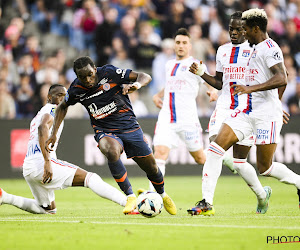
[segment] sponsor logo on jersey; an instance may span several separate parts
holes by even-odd
[[[104,78],[100,80],[102,81],[98,82],[102,85],[108,82],[108,78]]]
[[[275,60],[281,60],[281,57],[279,51],[274,51],[272,55]]]
[[[256,57],[257,51],[253,51],[252,56],[252,58],[255,58]]]
[[[99,109],[98,108],[95,103],[93,103],[90,105],[88,107],[91,114],[95,119],[102,119],[109,115],[117,110],[117,106],[114,101],[110,103]]]
[[[186,71],[187,67],[188,66],[182,66],[181,69],[181,71]]]
[[[96,93],[90,96],[80,99],[80,101],[82,101],[86,99],[89,99],[100,95],[104,92],[102,91],[103,90],[99,91]]]
[[[65,101],[67,102],[69,100],[69,96],[68,91],[65,96]]]
[[[257,129],[257,133],[256,135],[257,139],[265,140],[269,139],[269,130],[261,129]]]
[[[250,55],[250,50],[243,50],[242,56],[245,57],[249,57]]]

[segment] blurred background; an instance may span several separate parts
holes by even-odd
[[[217,47],[229,41],[228,31],[228,24],[230,16],[234,11],[247,9],[256,7],[265,9],[269,17],[268,33],[282,48],[285,60],[285,64],[289,73],[288,85],[283,97],[284,109],[290,112],[292,116],[300,114],[299,102],[300,90],[300,0],[146,0],[4,0],[0,0],[1,5],[0,18],[0,119],[15,119],[32,118],[41,107],[45,104],[47,91],[51,84],[58,83],[68,87],[75,77],[72,67],[73,60],[82,55],[88,55],[100,66],[107,64],[112,64],[121,68],[130,68],[134,70],[147,72],[153,77],[153,81],[145,88],[131,96],[134,109],[138,117],[155,117],[159,111],[152,103],[152,95],[159,91],[165,84],[164,66],[166,61],[174,57],[172,37],[178,28],[185,27],[190,31],[193,45],[192,55],[196,58],[205,62],[211,75],[215,73],[215,58]],[[198,102],[199,117],[210,117],[215,103],[210,104],[206,95],[205,87],[201,87]],[[87,118],[86,111],[79,105],[75,105],[68,113],[67,118]]]
[[[0,152],[0,156],[7,171],[7,175],[0,175],[9,177],[14,176],[15,168],[21,167],[25,154],[30,120],[45,103],[49,86],[57,82],[68,88],[75,77],[72,67],[74,59],[83,55],[89,55],[98,65],[112,64],[120,68],[128,68],[149,73],[154,79],[149,85],[130,95],[135,112],[151,141],[157,116],[159,111],[152,102],[152,96],[165,86],[165,62],[174,57],[172,37],[178,28],[185,27],[190,31],[193,47],[192,54],[196,59],[203,60],[211,74],[215,74],[215,58],[217,47],[229,41],[228,26],[230,15],[234,12],[256,7],[265,9],[269,18],[268,33],[280,46],[283,52],[288,75],[288,84],[283,97],[283,106],[291,115],[291,124],[283,127],[282,142],[279,146],[275,156],[278,160],[296,168],[300,162],[300,69],[300,0],[94,0],[0,0],[0,118],[2,146]],[[63,133],[62,142],[66,145],[62,159],[77,163],[94,166],[105,164],[91,136],[92,132],[89,126],[87,112],[79,103],[69,108],[66,125],[72,131]],[[210,103],[206,93],[206,87],[201,86],[197,102],[199,115],[204,131],[207,126],[207,119],[213,111],[215,103]],[[175,152],[176,159],[170,157],[170,164],[188,165],[193,163],[184,149]],[[95,157],[91,153],[91,145],[95,147]],[[79,130],[85,131],[82,135],[75,138]],[[74,119],[80,119],[74,129]],[[255,163],[254,153],[251,162]]]

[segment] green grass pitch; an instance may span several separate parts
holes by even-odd
[[[6,204],[0,207],[0,250],[13,249],[52,249],[129,249],[133,250],[156,249],[270,249],[300,249],[300,243],[288,243],[274,244],[272,240],[267,244],[267,236],[277,237],[300,236],[300,212],[298,206],[298,198],[295,188],[281,183],[271,178],[261,178],[262,185],[271,185],[273,190],[269,210],[265,215],[255,215],[256,203],[256,197],[239,176],[220,177],[217,187],[214,200],[216,212],[215,216],[210,217],[196,216],[189,216],[185,210],[201,198],[201,178],[188,176],[180,177],[166,176],[165,181],[166,190],[175,202],[179,213],[175,216],[169,215],[165,210],[158,216],[154,218],[146,218],[140,215],[122,215],[122,208],[114,203],[98,197],[90,190],[83,188],[70,188],[56,192],[56,202],[58,210],[57,215],[33,215]],[[32,197],[30,190],[25,181],[26,180],[0,180],[0,185],[5,191],[30,198]],[[134,191],[141,187],[149,187],[146,178],[130,178]],[[111,177],[104,180],[116,187],[118,186]]]

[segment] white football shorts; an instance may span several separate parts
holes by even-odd
[[[55,199],[54,189],[55,190],[63,189],[72,186],[73,180],[76,172],[78,168],[78,166],[72,164],[67,162],[56,159],[51,158],[51,164],[53,173],[53,177],[51,182],[46,184],[42,184],[41,182],[43,178],[44,170],[44,161],[43,159],[35,161],[35,164],[30,164],[34,170],[28,175],[24,176],[25,179],[30,187],[33,195],[39,205],[47,207],[52,203]]]
[[[280,120],[273,120],[269,121],[256,118],[250,116],[238,110],[237,110],[229,116],[224,122],[230,126],[238,137],[240,141],[247,137],[253,133],[255,136],[255,144],[257,145],[272,144],[276,143],[277,145],[280,141],[280,133],[283,123],[282,119]]]
[[[179,140],[182,140],[185,144],[189,152],[194,152],[199,150],[203,148],[203,144],[202,129],[200,123],[190,124],[182,124],[157,122],[154,134],[153,143],[154,146],[161,145],[167,146],[170,149],[178,147],[179,143]]]
[[[217,135],[222,125],[226,119],[227,118],[233,113],[236,111],[228,109],[216,108],[210,118],[209,124],[208,126],[209,138],[212,136]],[[255,142],[255,138],[254,134],[252,134],[250,135],[242,140],[242,141],[237,142],[238,145],[241,145],[251,147],[253,146]]]

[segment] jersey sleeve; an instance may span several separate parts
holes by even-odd
[[[66,94],[64,99],[67,104],[70,105],[74,105],[80,100],[77,98],[75,98],[76,96],[74,92],[75,92],[73,85],[71,83],[71,85],[68,90]]]
[[[279,47],[275,46],[267,49],[265,55],[265,60],[268,68],[270,68],[275,65],[283,62],[283,55],[281,49]]]
[[[223,72],[223,68],[220,58],[221,60],[220,53],[221,55],[220,48],[218,48],[216,56],[216,71],[219,72]]]
[[[132,71],[131,69],[121,69],[112,65],[107,65],[103,67],[103,70],[108,73],[109,78],[111,78],[115,83],[120,85],[125,83],[126,84],[130,83],[130,81],[129,76]]]

